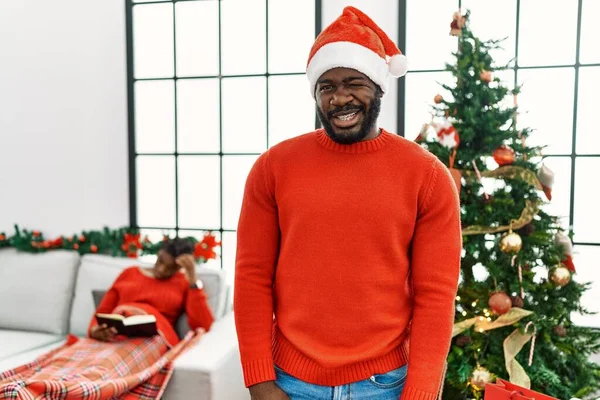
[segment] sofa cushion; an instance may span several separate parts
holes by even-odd
[[[145,266],[150,264],[132,259],[99,255],[84,255],[82,259],[76,283],[75,292],[70,322],[70,332],[79,336],[87,335],[87,328],[95,309],[93,291],[107,290],[118,276],[123,269],[135,265]],[[216,318],[221,317],[225,309],[226,296],[225,281],[223,271],[198,267],[197,272],[198,278],[204,282],[204,289],[208,297],[208,304]],[[176,323],[178,334],[183,335],[188,330],[185,315]]]
[[[4,360],[29,351],[41,348],[47,345],[59,342],[64,336],[45,333],[8,330],[0,329],[0,360]]]
[[[37,254],[32,254],[18,251],[14,249],[2,249],[0,253],[0,329],[8,329],[43,332],[55,334],[65,334],[68,328],[69,314],[71,304],[76,273],[80,258],[78,253],[72,251],[58,250]]]

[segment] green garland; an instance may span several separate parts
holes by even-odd
[[[162,246],[163,241],[168,240],[169,236],[164,236],[161,241],[153,242],[146,236],[142,239],[138,228],[124,227],[113,229],[106,227],[101,230],[91,230],[69,236],[59,236],[50,240],[45,238],[42,232],[35,230],[21,230],[16,224],[14,236],[9,236],[0,231],[0,248],[12,247],[20,251],[31,253],[41,253],[58,249],[73,250],[81,254],[104,254],[119,257],[127,257],[136,258],[141,255],[156,255]],[[209,259],[213,259],[217,256],[213,248],[221,245],[209,231],[201,241],[193,237],[185,237],[194,245],[194,255],[198,262],[205,262]]]

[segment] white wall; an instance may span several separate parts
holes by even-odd
[[[398,18],[398,1],[394,0],[322,0],[322,29],[326,28],[333,21],[341,14],[345,6],[352,6],[356,7],[368,15],[384,30],[394,43],[398,43],[398,31],[399,27]],[[390,78],[388,91],[384,96],[382,102],[382,108],[378,123],[379,126],[393,133],[397,133],[398,101],[397,103],[398,80],[394,78]],[[405,49],[400,49],[403,53]]]
[[[128,224],[127,99],[125,29],[125,7],[123,0],[20,0],[16,1],[0,1],[0,231],[12,232],[14,223],[52,235],[73,233],[85,229],[99,228],[105,225],[114,227]]]

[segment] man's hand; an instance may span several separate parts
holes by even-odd
[[[265,382],[254,385],[249,388],[251,400],[290,400],[289,396],[281,389],[276,385],[274,381],[268,381],[270,382]]]
[[[105,341],[105,342],[113,340],[117,333],[117,330],[113,327],[109,327],[105,324],[96,326],[91,329],[90,336],[95,339],[101,341]]]
[[[177,265],[185,270],[185,274],[187,279],[190,283],[194,283],[197,281],[196,270],[195,272],[196,263],[193,255],[189,254],[183,254],[178,257],[175,261]]]

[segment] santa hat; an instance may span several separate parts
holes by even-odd
[[[542,188],[548,200],[552,200],[552,190],[554,182],[554,172],[548,168],[544,163],[538,171],[538,178],[542,186]]]
[[[316,83],[322,74],[333,68],[342,67],[354,69],[366,75],[386,93],[388,86],[388,76],[401,77],[407,73],[407,60],[394,43],[380,27],[361,11],[354,7],[349,6],[344,8],[343,13],[330,25],[320,33],[312,47],[308,60],[307,71],[312,96],[315,96]]]
[[[561,247],[564,253],[564,258],[561,262],[572,272],[576,272],[575,267],[573,260],[573,253],[574,253],[572,241],[568,236],[561,232],[558,232],[555,237],[555,244],[559,247]]]

